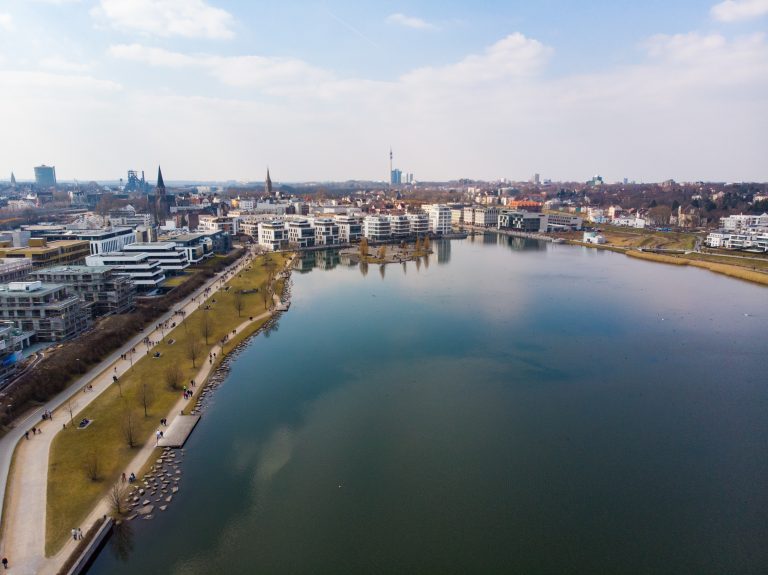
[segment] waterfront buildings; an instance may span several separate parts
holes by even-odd
[[[176,275],[180,273],[189,266],[185,250],[177,248],[174,242],[169,241],[167,242],[139,242],[124,246],[123,253],[128,254],[145,253],[149,255],[150,259],[157,261],[160,267],[166,275]]]
[[[411,235],[417,237],[426,235],[429,231],[429,216],[425,213],[416,213],[412,214],[408,214]]]
[[[539,233],[546,232],[548,228],[548,215],[540,213],[533,213],[520,210],[502,210],[498,216],[498,228],[504,230],[513,230],[531,233]]]
[[[349,243],[360,240],[362,233],[362,223],[359,218],[347,215],[341,215],[336,218],[336,222],[339,227],[339,239],[341,243]]]
[[[89,242],[90,252],[91,255],[120,251],[129,245],[135,242],[136,236],[133,228],[115,228],[110,230],[82,231],[76,231],[70,234],[80,240],[85,240]]]
[[[720,218],[720,227],[724,230],[730,231],[743,230],[751,228],[765,228],[768,232],[768,213],[764,213],[761,215],[744,215],[746,214],[733,215],[726,217]]]
[[[550,213],[546,215],[548,219],[547,226],[547,231],[572,230],[576,231],[581,229],[583,220],[579,217],[564,213]]]
[[[735,231],[719,230],[708,234],[706,238],[705,243],[708,247],[715,248],[752,251],[757,252],[768,252],[768,231],[750,230],[743,230]]]
[[[315,231],[315,245],[333,246],[340,244],[340,231],[339,227],[333,218],[315,218],[312,223]]]
[[[118,252],[88,256],[85,263],[90,266],[107,266],[115,268],[115,273],[129,278],[139,291],[150,291],[160,286],[166,277],[159,263],[146,252],[130,253]]]
[[[286,223],[288,243],[292,246],[302,248],[311,247],[315,245],[315,231],[309,221],[305,219],[290,220]]]
[[[411,235],[411,229],[410,222],[407,215],[390,215],[388,217],[390,224],[390,234],[393,239],[404,239]]]
[[[284,222],[275,219],[275,221],[263,222],[258,222],[258,243],[261,247],[271,251],[276,251],[287,247],[288,240]]]
[[[434,204],[429,207],[427,213],[429,224],[429,232],[439,235],[450,233],[451,229],[451,210],[447,205],[439,204]]]
[[[66,285],[44,283],[40,281],[30,281],[28,282],[12,282],[0,285],[0,321],[11,321],[16,327],[26,331],[34,331],[37,341],[56,342],[65,340],[80,334],[90,326],[90,311]]]
[[[364,218],[363,223],[363,234],[368,240],[375,241],[384,241],[391,238],[391,227],[389,218],[383,215],[369,215]]]
[[[162,238],[161,241],[172,242],[176,245],[176,249],[185,253],[187,260],[190,264],[195,264],[214,256],[213,241],[209,234],[199,233],[188,233]]]
[[[66,284],[84,302],[86,307],[90,308],[94,317],[110,314],[124,313],[133,309],[135,302],[136,287],[128,277],[115,272],[114,268],[106,266],[93,266],[81,265],[79,266],[59,266],[35,271],[31,277],[44,283],[57,284]]]

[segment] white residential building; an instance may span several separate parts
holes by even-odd
[[[164,281],[166,277],[157,260],[153,259],[150,254],[144,252],[132,253],[117,252],[86,256],[86,264],[90,266],[109,266],[115,268],[115,274],[128,276],[139,290],[150,290],[157,287]]]
[[[315,231],[308,220],[304,219],[297,219],[286,222],[287,236],[289,244],[300,248],[315,246]]]
[[[138,242],[125,246],[122,251],[127,254],[138,253],[145,253],[150,254],[151,259],[156,260],[164,272],[168,275],[178,274],[188,267],[189,263],[185,250],[179,247],[173,242]]]
[[[453,226],[460,226],[464,224],[464,208],[451,208],[451,222]]]
[[[734,231],[719,230],[708,234],[705,243],[708,247],[717,248],[746,250],[760,252],[768,252],[768,232],[753,230]]]
[[[768,212],[761,215],[748,215],[740,214],[721,218],[721,228],[730,231],[741,230],[751,228],[766,228],[768,231]]]
[[[374,241],[381,241],[389,239],[391,236],[390,220],[385,216],[377,215],[369,215],[364,218],[363,223],[363,235],[368,239]]]
[[[237,235],[239,232],[239,225],[240,221],[239,217],[231,216],[200,215],[199,218],[199,229],[207,231],[223,231],[232,235]]]
[[[474,208],[474,225],[484,227],[496,227],[498,224],[498,217],[500,212],[499,208],[493,207],[483,207],[479,208]]]
[[[286,248],[288,241],[287,234],[284,222],[277,220],[258,223],[258,245],[270,251],[275,251]]]
[[[548,231],[554,231],[566,229],[573,230],[581,230],[582,226],[582,218],[564,213],[551,213],[547,215],[547,227]]]
[[[390,233],[393,238],[404,238],[411,235],[410,222],[407,215],[390,215],[388,217],[390,224]]]
[[[414,236],[425,236],[429,231],[429,216],[425,213],[417,213],[413,214],[408,214],[408,218],[410,225],[410,234]]]
[[[429,222],[429,232],[440,235],[450,233],[451,231],[451,210],[447,205],[439,204],[431,205],[427,213]]]
[[[315,218],[313,224],[315,232],[315,245],[338,245],[340,241],[340,230],[338,225],[333,218]]]
[[[362,223],[359,218],[347,215],[341,215],[336,218],[336,222],[339,227],[339,238],[341,243],[349,243],[360,240],[362,233]]]

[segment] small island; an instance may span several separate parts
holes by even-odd
[[[382,244],[374,246],[370,246],[366,238],[362,238],[359,246],[344,249],[340,251],[340,255],[348,257],[352,263],[363,263],[376,264],[399,263],[416,260],[432,253],[429,236],[416,239],[414,243],[402,242],[398,244]]]

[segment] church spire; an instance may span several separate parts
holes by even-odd
[[[16,186],[16,180],[15,176],[13,172],[11,172],[10,184],[12,188],[15,188]]]
[[[268,196],[272,194],[272,183],[269,172],[269,168],[267,168],[267,173],[265,183],[265,192]]]
[[[165,186],[160,166],[158,166],[157,186],[155,187],[159,190],[165,191]]]

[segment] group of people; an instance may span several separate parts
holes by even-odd
[[[49,410],[44,410],[42,417],[43,420],[48,420],[48,421],[52,420],[52,412]]]
[[[135,482],[137,478],[136,477],[135,473],[131,472],[130,476],[126,477],[126,474],[123,472],[121,476],[121,482],[123,483],[127,483],[125,482],[131,483]]]
[[[122,360],[129,360],[128,353],[124,353],[120,355]],[[135,347],[130,350],[131,355],[132,353],[133,355],[136,351]],[[145,339],[147,339],[146,337]]]
[[[40,428],[32,426],[31,430],[25,432],[25,439],[29,440],[29,438],[30,432],[33,435],[41,434],[43,432]]]
[[[72,528],[71,530],[71,534],[72,536],[75,541],[84,539],[83,538],[83,536],[81,528],[77,527],[79,528]]]

